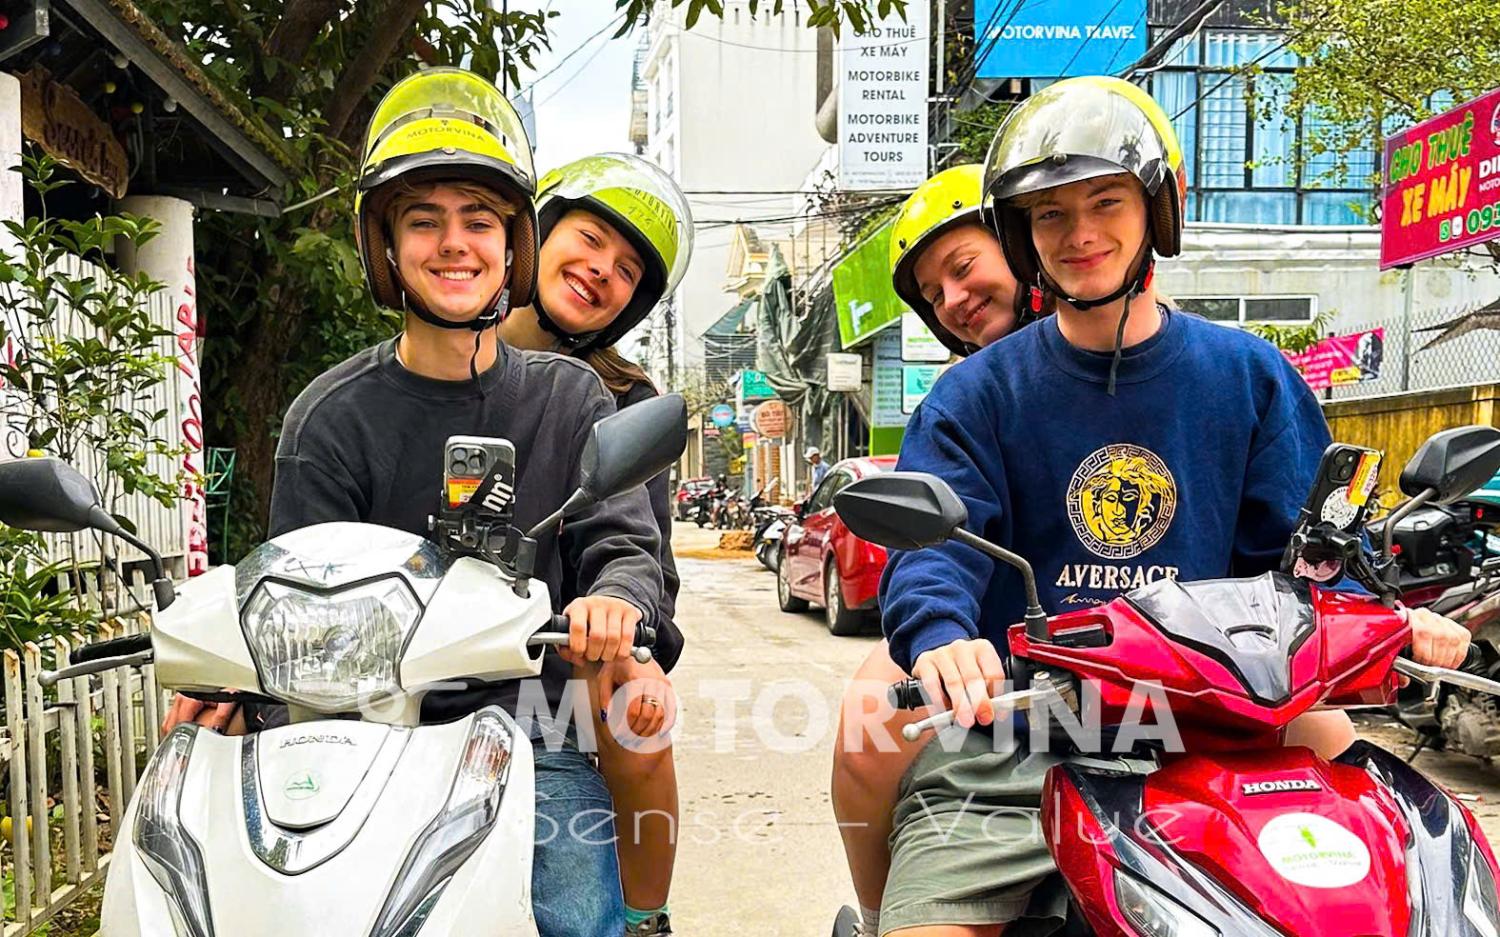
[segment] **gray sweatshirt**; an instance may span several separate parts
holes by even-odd
[[[579,484],[579,457],[592,424],[615,411],[615,402],[588,365],[564,356],[505,348],[494,365],[479,376],[482,396],[471,381],[441,381],[414,374],[399,364],[393,339],[359,353],[313,380],[288,409],[277,453],[270,519],[271,535],[327,521],[359,521],[393,527],[426,537],[442,490],[442,448],[451,435],[501,436],[516,448],[515,525],[523,529],[533,526],[562,504]],[[662,592],[658,529],[644,488],[636,488],[583,511],[539,538],[535,577],[546,584],[556,610],[576,596],[564,593],[564,566],[570,593],[621,597],[643,610],[647,622],[655,622]],[[428,698],[423,717],[439,719],[457,715],[491,700],[512,707],[518,688],[512,683],[497,692],[461,693]],[[556,705],[572,667],[548,653],[542,677],[548,701]],[[682,638],[671,625],[672,633],[658,638],[664,668],[674,663]]]

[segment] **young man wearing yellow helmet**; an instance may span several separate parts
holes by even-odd
[[[529,144],[513,107],[491,84],[464,70],[424,70],[396,84],[377,108],[368,133],[356,204],[357,241],[375,300],[406,313],[401,336],[366,350],[314,380],[288,411],[278,449],[271,515],[272,535],[316,523],[343,519],[379,523],[424,535],[441,484],[443,443],[456,433],[504,437],[516,445],[515,522],[524,530],[564,502],[579,482],[578,456],[593,424],[616,409],[613,400],[587,365],[569,358],[507,349],[494,327],[535,292],[537,261],[535,186]],[[661,590],[658,531],[643,489],[605,500],[539,540],[535,574],[572,621],[569,660],[609,670],[628,660],[636,625],[657,611]],[[610,816],[610,795],[571,734],[536,718],[530,726],[535,750],[538,826],[531,894],[539,931],[549,937],[620,937],[624,917],[611,829],[573,836],[570,821],[583,810]],[[487,691],[428,696],[423,718],[443,719],[495,701],[515,712],[522,688],[512,683],[494,694]],[[594,707],[569,699],[571,665],[549,654],[540,685],[553,712]]]
[[[583,158],[548,173],[539,183],[538,218],[541,242],[536,295],[530,305],[515,310],[501,325],[500,338],[511,347],[568,353],[592,365],[622,408],[658,395],[645,371],[619,353],[614,345],[676,289],[690,260],[693,237],[691,211],[677,184],[656,166],[634,155],[606,153]],[[621,733],[598,724],[599,758],[620,822],[619,854],[627,933],[641,937],[671,934],[667,902],[674,865],[679,803],[672,748],[665,742],[630,749],[616,741]],[[676,709],[675,694],[666,675],[680,654],[680,638],[669,645],[658,639],[656,659],[644,665],[622,660],[596,689],[600,702],[609,702],[618,683],[631,682],[624,716],[632,733],[644,739],[669,730]],[[668,478],[665,471],[646,485],[661,542],[657,557],[664,584],[657,620],[672,620],[679,582],[670,547],[671,521]],[[659,629],[660,634],[675,635],[675,629]]]
[[[981,208],[983,166],[967,164],[946,169],[920,185],[901,207],[892,224],[890,258],[894,290],[952,353],[964,358],[1050,311],[1050,306],[1020,287]],[[888,840],[901,777],[923,745],[902,740],[899,728],[922,715],[900,710],[880,719],[885,686],[907,676],[891,659],[885,641],[870,652],[856,673],[841,704],[841,725],[835,741],[831,795],[863,920],[867,925],[876,922],[890,863]]]
[[[1330,434],[1306,383],[1271,344],[1162,306],[1151,283],[1155,257],[1177,254],[1182,232],[1183,158],[1166,115],[1141,89],[1114,78],[1082,78],[1058,82],[1021,103],[1000,127],[985,164],[985,185],[1005,253],[1023,284],[1058,297],[1057,314],[990,347],[945,373],[908,425],[899,468],[938,474],[966,501],[970,528],[1032,561],[1045,611],[1056,613],[1100,604],[1129,589],[1164,577],[1191,581],[1275,570]],[[881,932],[928,937],[1050,932],[1066,914],[1067,892],[1058,881],[1034,809],[1052,753],[1030,750],[1025,733],[969,731],[956,751],[929,742],[905,776],[894,820],[891,872],[881,913]],[[987,700],[1004,682],[1004,627],[1022,618],[1024,603],[1018,574],[955,542],[930,550],[891,554],[882,588],[883,623],[894,659],[923,682],[931,698],[951,702],[961,727],[990,726],[996,717]],[[1412,613],[1416,656],[1449,667],[1461,661],[1469,638],[1462,628],[1437,616]],[[1343,714],[1318,712],[1294,724],[1287,739],[1332,757],[1353,739]]]

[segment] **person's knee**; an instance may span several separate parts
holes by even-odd
[[[1345,712],[1310,712],[1298,717],[1289,725],[1284,744],[1291,746],[1303,746],[1311,749],[1322,758],[1331,759],[1341,754],[1353,744],[1357,737],[1352,722]]]
[[[848,747],[841,743],[835,749],[833,764],[833,786],[844,793],[868,796],[882,792],[889,793],[898,784],[906,763],[893,752],[883,752],[870,745],[860,748]]]

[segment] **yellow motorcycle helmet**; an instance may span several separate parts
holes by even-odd
[[[540,325],[576,354],[615,344],[679,286],[691,258],[694,235],[693,220],[687,198],[675,181],[656,165],[632,154],[604,153],[585,157],[548,172],[539,183],[537,203],[539,234],[544,244],[559,220],[571,210],[583,210],[595,215],[613,227],[640,254],[645,268],[628,304],[612,322],[598,331],[581,334],[568,333],[555,322],[539,300],[533,303]]]
[[[378,104],[367,132],[356,188],[356,240],[363,267],[375,301],[388,308],[409,308],[425,321],[442,328],[481,330],[495,324],[512,308],[531,303],[535,292],[538,241],[535,207],[536,180],[530,144],[516,109],[493,84],[465,69],[445,67],[421,70],[397,82]],[[473,322],[452,322],[435,315],[402,284],[393,259],[391,233],[385,226],[385,212],[400,183],[455,182],[471,182],[493,190],[519,210],[510,227],[508,239],[510,257],[505,285]]]
[[[1181,250],[1186,169],[1181,148],[1168,116],[1146,91],[1124,80],[1106,76],[1087,76],[1063,80],[1042,89],[1016,106],[998,128],[984,164],[984,196],[991,201],[992,217],[1011,268],[1022,284],[1048,289],[1079,310],[1102,306],[1145,288],[1154,267],[1153,255],[1170,258]],[[1027,213],[1013,202],[1019,196],[1089,179],[1128,172],[1141,182],[1150,201],[1147,240],[1140,259],[1118,291],[1102,298],[1069,297],[1045,275],[1033,244]]]
[[[955,166],[938,173],[916,188],[901,207],[892,225],[889,255],[894,291],[923,321],[934,335],[954,354],[966,356],[978,350],[978,346],[962,340],[942,325],[933,307],[921,294],[915,275],[916,265],[923,252],[947,232],[967,224],[986,224],[987,214],[982,207],[983,187],[983,165],[975,163]],[[1013,298],[1017,327],[1027,324],[1046,310],[1042,296],[1034,298],[1019,285]]]

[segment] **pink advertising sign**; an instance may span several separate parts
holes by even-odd
[[[1380,269],[1404,265],[1500,237],[1500,88],[1386,139],[1383,168]]]
[[[1327,338],[1301,353],[1285,353],[1313,390],[1322,390],[1330,387],[1376,380],[1379,376],[1384,347],[1384,328]]]

